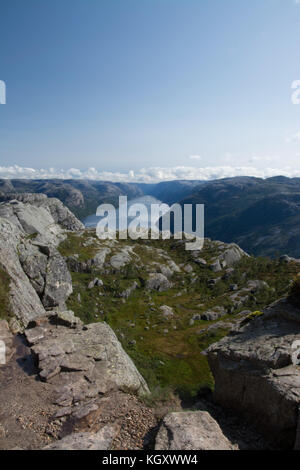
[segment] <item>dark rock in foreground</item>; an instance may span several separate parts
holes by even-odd
[[[300,367],[296,365],[300,342],[300,311],[285,300],[281,300],[270,306],[263,315],[251,321],[208,349],[208,360],[215,379],[215,390],[214,395],[216,402],[224,407],[236,410],[244,415],[257,425],[276,446],[282,448],[292,448],[295,443],[299,416],[300,394]]]

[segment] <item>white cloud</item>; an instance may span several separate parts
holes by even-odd
[[[288,166],[283,168],[273,168],[269,167],[262,169],[252,166],[242,166],[238,167],[232,166],[200,167],[188,166],[164,167],[157,167],[143,168],[136,171],[120,172],[100,171],[92,167],[86,170],[71,168],[66,170],[53,168],[45,169],[38,169],[22,167],[16,165],[8,167],[0,167],[0,178],[9,179],[78,179],[101,180],[115,182],[137,182],[154,183],[162,181],[175,180],[208,180],[239,176],[252,176],[264,178],[281,175],[289,177],[300,177],[300,169],[298,170],[293,167]],[[259,161],[259,157],[252,159],[255,161]]]
[[[249,163],[256,163],[261,162],[259,163],[264,163],[268,162],[269,163],[279,158],[280,157],[265,155],[253,155],[253,156],[249,158]]]
[[[193,160],[200,160],[203,158],[199,155],[191,155],[189,158]]]
[[[294,142],[300,140],[300,131],[299,131],[295,133],[286,137],[286,142],[289,143]],[[300,0],[299,1],[300,3]]]

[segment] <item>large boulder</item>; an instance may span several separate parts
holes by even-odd
[[[156,290],[160,292],[165,291],[171,288],[173,284],[169,281],[167,277],[160,273],[150,273],[149,278],[146,282],[146,288],[150,290]]]
[[[128,264],[132,259],[132,248],[129,246],[125,246],[125,247],[121,249],[118,253],[114,254],[110,259],[110,264],[114,270],[119,270]]]
[[[208,359],[215,381],[215,388],[214,395],[216,402],[223,406],[243,414],[257,425],[278,447],[287,448],[293,447],[296,436],[299,416],[300,394],[300,370],[297,357],[300,343],[300,311],[285,300],[280,300],[265,310],[263,315],[257,314],[246,317],[243,321],[241,327],[236,329],[227,337],[210,347],[207,352]]]
[[[236,244],[233,243],[229,245],[226,249],[219,257],[220,262],[221,262],[223,267],[228,267],[228,268],[232,267],[236,264],[244,257],[248,257],[249,255]]]
[[[164,418],[157,436],[156,441],[155,450],[179,450],[183,451],[210,450],[233,450],[233,446],[225,436],[218,424],[211,416],[208,412],[202,411],[194,412],[182,412],[170,413]]]
[[[102,270],[103,267],[106,260],[107,255],[110,254],[111,250],[111,249],[107,247],[103,247],[96,253],[92,260],[92,266],[93,266],[95,270]]]

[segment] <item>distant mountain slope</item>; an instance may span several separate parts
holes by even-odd
[[[150,195],[168,204],[172,204],[178,202],[188,196],[194,193],[200,185],[204,184],[204,182],[197,180],[177,180],[173,181],[168,181],[155,184],[138,184],[145,194]]]
[[[128,199],[132,199],[145,195],[150,195],[170,205],[176,202],[184,203],[205,203],[205,235],[213,239],[219,239],[229,243],[235,242],[248,252],[258,255],[288,254],[300,258],[300,178],[287,178],[280,176],[264,180],[252,177],[238,177],[206,182],[200,181],[169,181],[156,184],[128,183],[114,183],[102,181],[68,180],[0,180],[0,201],[5,201],[11,199],[15,193],[43,193],[50,197],[55,197],[59,199],[78,217],[83,219],[88,215],[95,214],[97,206],[102,203],[110,203],[118,205],[118,199],[120,195],[127,195]]]
[[[291,256],[300,257],[300,178],[291,179],[282,177],[270,178],[265,180],[257,178],[243,177],[238,177],[210,182],[202,186],[193,194],[182,200],[181,204],[194,203],[205,203],[205,234],[209,237],[237,243],[245,250],[256,255],[271,255],[287,253]]]
[[[61,200],[78,217],[82,219],[91,214],[95,213],[98,206],[102,203],[110,203],[117,204],[120,195],[127,195],[129,199],[141,196],[143,192],[136,184],[124,183],[114,183],[102,181],[74,180],[6,180],[0,180],[0,200],[4,201],[10,198],[10,195],[17,193],[41,193],[45,194],[49,197],[55,197]]]

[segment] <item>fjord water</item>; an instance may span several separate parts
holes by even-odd
[[[162,202],[154,197],[150,196],[143,196],[138,198],[131,200],[127,202],[128,206],[128,210],[133,204],[144,204],[147,209],[148,217],[141,217],[141,228],[150,228],[151,204],[162,204]],[[96,216],[96,213],[87,217],[83,222],[87,228],[92,228],[96,227],[98,223],[103,217]],[[119,226],[119,209],[116,209],[117,227]],[[128,225],[132,220],[136,217],[128,217]],[[136,215],[139,216],[139,214]],[[159,220],[155,221],[156,222]]]

